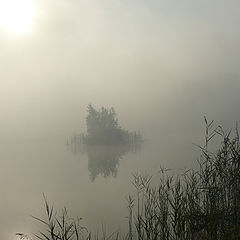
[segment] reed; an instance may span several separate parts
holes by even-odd
[[[130,212],[134,219],[134,226],[129,224],[130,228],[128,232],[135,233],[128,236],[135,235],[130,239],[146,240],[155,240],[159,239],[164,240],[199,240],[203,239],[208,240],[234,240],[240,239],[240,155],[239,132],[236,125],[235,134],[231,137],[231,131],[226,132],[219,126],[215,127],[213,121],[209,122],[205,119],[206,129],[205,144],[203,147],[199,146],[201,150],[201,155],[198,161],[199,168],[195,170],[191,169],[187,171],[176,174],[170,174],[163,167],[160,171],[160,177],[157,186],[153,186],[150,181],[151,177],[141,174],[135,174],[133,177],[133,182],[136,189],[136,193],[134,201],[136,206],[131,205],[132,208]],[[222,140],[216,151],[212,152],[209,149],[209,143],[218,136]]]
[[[75,218],[70,217],[66,208],[65,207],[62,209],[60,214],[58,215],[53,206],[50,206],[44,194],[43,194],[45,206],[46,219],[39,218],[35,216],[32,216],[33,218],[44,225],[44,231],[40,231],[38,234],[34,234],[34,236],[41,240],[75,240],[88,239],[90,240],[90,235],[87,230],[87,228],[86,228],[81,225],[81,218],[73,219]]]
[[[55,211],[54,207],[50,205],[46,198],[44,194],[43,195],[45,207],[45,218],[40,218],[32,215],[33,218],[43,225],[43,230],[36,234],[32,234],[38,239],[43,240],[101,240],[119,240],[119,233],[118,231],[110,233],[110,234],[106,232],[106,227],[102,225],[102,235],[98,234],[92,237],[92,233],[88,231],[87,227],[82,226],[81,222],[82,218],[78,217],[75,219],[69,216],[67,209],[65,207],[61,209],[60,214],[57,214],[57,211]]]
[[[159,170],[159,177],[157,185],[152,183],[152,175],[134,173],[132,183],[136,189],[135,193],[127,197],[129,214],[128,221],[128,233],[122,238],[128,240],[236,240],[240,239],[240,149],[239,132],[237,124],[235,131],[225,132],[221,126],[215,127],[214,122],[208,122],[205,117],[206,133],[204,146],[198,146],[201,151],[197,169],[190,169],[174,174],[163,168]],[[86,228],[81,226],[79,218],[75,220],[69,217],[65,207],[58,216],[51,205],[50,207],[44,195],[46,214],[46,220],[34,217],[46,227],[45,232],[40,232],[36,237],[42,240],[58,240],[100,239],[107,240],[120,238],[118,232],[107,235],[103,227],[102,236],[97,235],[93,238]],[[210,151],[210,143],[216,139],[216,137],[220,137],[220,144],[215,151]]]

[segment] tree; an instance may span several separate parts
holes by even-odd
[[[87,108],[87,110],[88,114],[86,119],[87,131],[87,139],[88,143],[120,143],[124,141],[124,135],[127,133],[119,126],[117,116],[114,108],[112,107],[109,109],[103,107],[98,110],[96,110],[90,103]]]

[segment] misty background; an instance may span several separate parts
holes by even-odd
[[[144,131],[151,131],[151,128],[166,129],[166,123],[171,128],[186,121],[198,128],[201,123],[203,114],[220,121],[237,120],[237,114],[239,78],[239,47],[238,8],[240,4],[236,1],[170,1],[106,1],[42,1],[36,2],[39,9],[38,19],[35,20],[35,33],[28,37],[11,38],[2,34],[0,42],[1,80],[1,137],[38,137],[66,135],[85,125],[86,104],[90,103],[115,107],[124,125],[134,126]]]
[[[95,216],[96,212],[92,209],[90,213],[86,210],[93,193],[111,183],[103,179],[96,183],[89,185],[88,172],[82,172],[79,180],[77,169],[86,168],[87,162],[79,161],[64,149],[65,139],[74,132],[86,131],[86,106],[91,103],[98,108],[102,106],[114,107],[118,115],[120,125],[127,129],[140,130],[150,149],[139,156],[131,154],[121,161],[121,172],[113,187],[119,199],[121,194],[116,192],[121,190],[127,195],[130,187],[123,188],[123,178],[127,182],[131,174],[131,167],[136,163],[139,169],[150,170],[160,165],[182,167],[191,165],[198,158],[198,152],[192,143],[203,143],[204,129],[203,115],[213,119],[227,129],[233,128],[240,117],[239,105],[240,101],[240,45],[239,12],[240,2],[235,0],[170,1],[140,0],[67,0],[36,0],[36,16],[34,20],[34,31],[30,34],[22,36],[10,36],[0,29],[0,107],[1,111],[0,126],[1,162],[0,179],[1,199],[0,212],[7,220],[1,219],[3,232],[12,231],[9,222],[26,222],[31,213],[35,214],[37,206],[41,204],[41,193],[46,192],[52,200],[64,205],[67,202],[75,208],[79,207],[81,198],[83,202],[79,212]],[[65,192],[68,198],[62,197],[58,182],[78,190],[82,193]],[[66,169],[65,161],[73,157],[72,166]],[[44,166],[51,168],[58,166],[53,172],[54,180],[49,169],[43,172]],[[98,196],[98,202],[104,202],[109,205],[104,197]],[[120,210],[124,209],[125,199],[123,194]],[[43,175],[47,182],[41,182]],[[62,176],[69,180],[62,181]]]

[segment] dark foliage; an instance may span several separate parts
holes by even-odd
[[[206,133],[205,144],[203,147],[199,146],[202,153],[199,160],[199,168],[195,170],[191,169],[182,173],[176,174],[170,174],[165,170],[161,168],[158,185],[154,187],[150,184],[151,176],[135,174],[133,182],[137,191],[137,195],[135,199],[131,197],[129,201],[130,210],[131,228],[129,232],[130,239],[147,240],[153,240],[157,239],[166,240],[240,240],[240,150],[239,133],[237,128],[234,136],[231,138],[231,132],[224,132],[220,126],[214,127],[213,121],[209,123],[205,118],[206,126]],[[220,135],[221,144],[216,151],[209,151],[209,144],[212,139]],[[134,225],[131,223],[134,218]],[[135,231],[135,235],[131,234]]]
[[[87,131],[87,135],[85,136],[85,140],[87,144],[116,144],[127,143],[133,141],[141,141],[141,136],[135,132],[131,133],[123,129],[118,123],[118,119],[114,108],[113,107],[109,109],[103,107],[98,110],[96,110],[90,103],[87,108],[88,115],[86,119]]]
[[[206,128],[206,134],[204,147],[200,146],[201,154],[198,162],[200,166],[195,170],[191,169],[178,173],[169,173],[168,170],[161,168],[159,172],[160,176],[156,185],[151,184],[152,176],[141,174],[134,174],[133,183],[136,189],[136,196],[128,196],[128,203],[129,216],[128,220],[129,230],[125,238],[131,240],[240,240],[240,143],[238,126],[233,137],[231,132],[225,132],[220,126],[214,127],[213,120],[209,123],[205,118]],[[41,233],[40,239],[68,239],[59,237],[55,238],[58,233],[54,232],[54,229],[59,229],[60,235],[63,228],[60,221],[56,219],[52,209],[46,203],[48,221],[37,219],[48,227],[48,238],[44,232]],[[220,139],[220,144],[215,151],[210,151],[210,142],[218,136]],[[71,229],[75,222],[71,220],[66,229]],[[66,213],[64,209],[62,218],[66,219]],[[107,239],[118,239],[118,234],[113,237]],[[77,235],[73,233],[73,239],[77,239]],[[67,230],[68,233],[72,232]]]

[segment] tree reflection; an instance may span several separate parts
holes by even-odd
[[[81,153],[82,154],[87,154],[88,158],[88,169],[90,173],[90,178],[93,182],[99,174],[105,178],[110,176],[115,177],[117,176],[118,168],[120,164],[120,159],[125,155],[130,152],[136,153],[140,151],[142,147],[142,143],[136,143],[132,144],[128,144],[108,145],[89,145],[75,144],[69,146],[69,150],[75,154]]]

